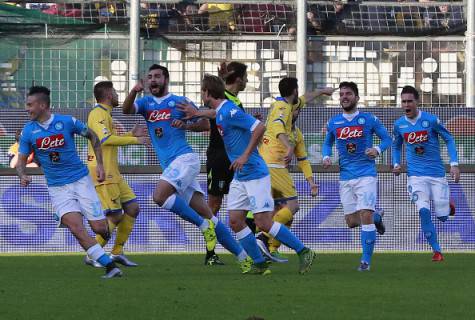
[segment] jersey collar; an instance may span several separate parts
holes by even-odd
[[[98,103],[94,106],[102,109],[103,109],[103,110],[111,112],[113,107],[109,105],[101,103]]]
[[[162,103],[162,102],[171,96],[171,93],[168,93],[167,95],[160,97],[158,97],[152,96],[155,102],[158,104]]]
[[[342,115],[347,121],[351,121],[356,117],[359,115],[359,111],[357,109],[357,111],[351,114],[342,113]]]
[[[46,130],[47,130],[51,123],[53,122],[54,118],[54,114],[51,114],[51,117],[47,120],[41,123],[39,122],[37,122],[39,126]]]
[[[421,118],[422,114],[422,113],[419,109],[418,111],[418,115],[413,119],[409,119],[406,115],[405,117],[406,121],[407,121],[413,125],[415,125],[420,118]]]
[[[229,100],[223,100],[220,104],[216,109],[216,113],[218,113],[222,106],[228,101],[231,101]]]

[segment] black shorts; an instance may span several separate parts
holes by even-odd
[[[225,152],[208,152],[206,165],[207,169],[207,184],[208,194],[216,196],[223,196],[224,194],[228,194],[230,184],[233,178],[234,172],[229,169],[230,165],[230,162]]]

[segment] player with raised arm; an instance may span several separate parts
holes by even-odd
[[[50,91],[45,87],[35,86],[30,89],[27,97],[26,108],[31,121],[27,122],[24,127],[20,138],[19,159],[16,169],[22,186],[26,187],[32,181],[25,171],[27,158],[33,150],[36,157],[43,168],[52,204],[55,212],[54,217],[59,226],[64,226],[68,228],[90,257],[106,268],[106,273],[103,278],[121,277],[122,272],[105,252],[103,248],[88,233],[83,223],[83,216],[87,219],[93,231],[106,239],[110,238],[107,222],[102,212],[100,203],[87,168],[80,159],[75,146],[74,135],[80,135],[88,139],[92,143],[97,161],[96,171],[97,181],[104,181],[105,177],[100,142],[96,134],[80,121],[69,115],[52,114],[50,107]]]
[[[163,173],[153,194],[153,199],[159,206],[175,213],[185,220],[190,222],[199,227],[205,238],[208,251],[213,251],[217,240],[238,258],[243,273],[249,272],[251,262],[246,253],[240,245],[232,236],[228,228],[213,215],[204,198],[204,194],[196,178],[200,171],[200,161],[197,153],[193,151],[186,139],[186,130],[201,131],[210,129],[208,119],[199,119],[193,123],[184,121],[184,113],[176,107],[181,103],[193,104],[188,98],[174,95],[168,91],[169,81],[169,73],[167,68],[154,64],[149,69],[147,82],[151,95],[136,100],[136,95],[144,89],[143,84],[140,82],[133,87],[123,104],[123,113],[128,114],[138,113],[145,118],[153,147],[163,169]]]
[[[231,167],[234,171],[234,177],[231,183],[228,198],[228,205],[230,224],[241,244],[254,261],[254,273],[266,274],[270,272],[260,251],[253,233],[246,223],[246,215],[249,210],[253,212],[256,226],[296,251],[300,260],[299,274],[309,271],[315,257],[315,253],[305,246],[288,228],[277,222],[272,221],[272,214],[274,203],[271,192],[269,171],[265,162],[256,150],[265,130],[265,126],[258,120],[244,112],[232,102],[225,99],[223,82],[217,76],[205,75],[202,81],[201,95],[204,104],[212,109],[207,112],[196,112],[215,118],[218,129],[222,137],[228,156],[231,161]]]
[[[385,230],[381,215],[374,210],[377,200],[377,174],[375,162],[375,158],[382,154],[391,144],[391,139],[386,129],[375,115],[367,112],[358,112],[357,105],[359,100],[357,84],[351,82],[343,82],[339,84],[340,92],[340,102],[343,112],[331,118],[327,124],[327,131],[322,150],[324,168],[331,164],[332,145],[336,142],[336,148],[339,155],[340,177],[340,196],[347,225],[351,228],[361,226],[361,235],[362,255],[358,271],[369,271],[376,238],[376,229],[381,235]],[[381,140],[380,146],[373,146],[373,137],[375,133]]]
[[[445,168],[442,160],[439,140],[440,136],[446,144],[450,160],[450,174],[456,183],[460,180],[460,175],[455,141],[450,133],[444,126],[437,116],[430,113],[418,110],[419,93],[413,86],[405,86],[401,93],[401,104],[405,115],[395,121],[393,131],[394,138],[392,158],[393,172],[397,177],[401,172],[401,152],[403,143],[406,151],[407,171],[407,189],[412,202],[416,205],[420,219],[422,231],[433,251],[432,261],[437,262],[444,260],[437,237],[437,233],[431,218],[430,201],[433,201],[434,213],[439,221],[446,222],[449,216],[455,214],[455,207],[450,202],[450,191],[446,176]]]
[[[88,143],[88,155],[87,162],[90,174],[94,182],[97,193],[101,202],[103,211],[107,218],[110,235],[117,227],[117,233],[111,255],[112,260],[125,266],[134,267],[138,265],[123,254],[123,248],[131,233],[140,209],[133,191],[122,176],[119,170],[118,151],[119,146],[138,144],[146,145],[150,143],[145,126],[135,125],[131,132],[119,136],[113,124],[112,109],[119,105],[117,93],[111,81],[101,81],[94,86],[94,95],[97,102],[93,109],[89,113],[87,126],[98,136],[101,143],[105,173],[105,181],[98,181],[95,176],[97,162],[92,144]],[[98,263],[86,255],[85,260],[86,264],[98,267]],[[96,234],[96,239],[103,248],[108,240]]]
[[[266,125],[266,130],[263,138],[262,143],[259,147],[259,152],[265,161],[269,169],[271,180],[272,193],[275,203],[281,208],[273,215],[273,220],[284,225],[290,225],[299,208],[298,198],[295,186],[291,175],[288,170],[288,166],[294,155],[295,151],[295,139],[292,132],[293,124],[293,112],[304,107],[307,102],[311,102],[318,97],[324,95],[330,95],[334,92],[334,88],[317,89],[304,95],[299,97],[297,78],[288,77],[282,79],[279,83],[279,91],[282,97],[277,97],[275,102],[272,103],[270,112],[267,118]],[[288,262],[278,253],[279,242],[275,241],[263,232],[258,237],[258,243],[263,252],[272,260],[279,262]],[[269,245],[269,252],[265,245],[268,241]]]

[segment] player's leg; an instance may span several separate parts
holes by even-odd
[[[109,231],[109,235],[112,235],[118,223],[120,222],[122,210],[120,205],[119,192],[118,188],[116,184],[110,184],[106,185],[99,185],[95,186],[96,192],[101,204],[104,215],[106,215],[108,222]],[[96,241],[103,247],[106,245],[110,237],[106,239],[99,234],[96,234]]]
[[[410,196],[412,202],[416,205],[419,215],[421,224],[421,228],[424,236],[435,254],[441,255],[441,249],[437,237],[437,233],[434,225],[431,218],[430,203],[430,192],[431,192],[427,177],[418,177],[412,176],[408,178],[408,182],[407,189]]]
[[[444,222],[448,220],[451,210],[450,205],[450,191],[448,183],[445,177],[439,178],[430,178],[429,182],[431,191],[432,198],[434,206],[434,213],[439,221]]]

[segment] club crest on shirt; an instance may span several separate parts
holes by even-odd
[[[168,106],[170,107],[174,107],[176,103],[174,103],[176,102],[172,100],[168,102]]]
[[[429,121],[425,120],[423,121],[422,122],[422,127],[427,128],[429,127]]]
[[[361,117],[360,118],[359,117],[357,121],[358,123],[359,124],[365,124],[366,121],[365,118]]]
[[[56,122],[54,126],[56,130],[60,131],[63,130],[64,126],[63,122],[59,121],[60,122]]]

